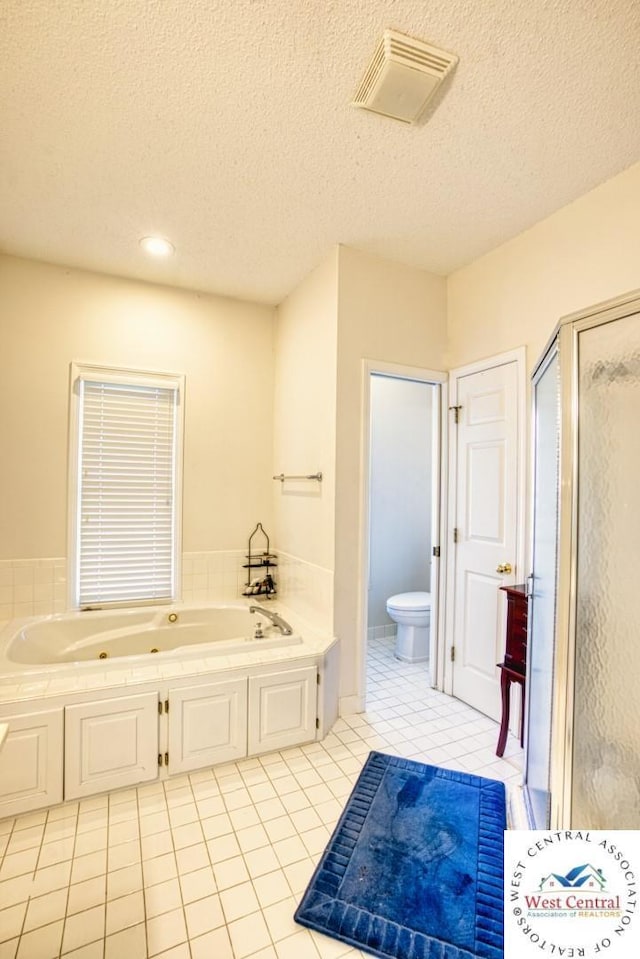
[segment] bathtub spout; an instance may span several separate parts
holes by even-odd
[[[266,609],[263,607],[253,605],[249,607],[249,612],[264,615],[274,626],[280,630],[283,635],[291,635],[293,631],[291,626],[276,613]]]

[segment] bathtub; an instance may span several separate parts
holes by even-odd
[[[250,614],[249,603],[180,604],[123,610],[74,612],[11,621],[0,633],[0,724],[9,727],[0,758],[0,819],[119,788],[126,788],[323,739],[338,715],[339,643],[334,636],[318,630],[279,603],[268,606],[293,625],[292,635],[284,635],[261,613]]]
[[[250,652],[299,645],[302,641],[300,635],[284,635],[263,615],[250,613],[247,605],[238,604],[177,605],[106,611],[93,611],[56,614],[27,621],[17,627],[8,638],[4,646],[4,659],[7,666],[53,666],[61,664],[99,663],[106,666],[109,661],[132,657],[148,657],[152,654],[166,658],[167,654],[206,656],[229,655],[235,652]]]

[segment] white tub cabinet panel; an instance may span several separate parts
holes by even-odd
[[[0,757],[0,818],[23,813],[35,809],[61,802],[63,798],[62,763],[63,743],[63,708],[50,711],[14,716],[7,720],[9,728]]]
[[[241,679],[190,687],[172,689],[169,695],[168,732],[169,772],[173,774],[235,760],[247,755],[247,678]]]
[[[313,740],[316,736],[317,667],[310,666],[249,678],[248,743],[248,753],[251,755],[296,745]]]
[[[77,798],[154,779],[158,776],[158,693],[143,694],[69,706],[65,710],[65,799]]]
[[[319,724],[317,738],[321,740],[327,736],[338,718],[339,713],[340,651],[339,643],[335,642],[326,652],[321,664],[319,674],[318,703],[318,712]]]

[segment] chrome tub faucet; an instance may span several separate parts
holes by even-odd
[[[251,605],[248,610],[252,614],[257,613],[265,616],[272,624],[274,626],[280,630],[283,635],[291,635],[293,631],[292,627],[276,613],[259,606]]]

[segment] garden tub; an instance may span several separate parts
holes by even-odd
[[[193,653],[208,657],[297,645],[303,641],[299,635],[285,635],[261,612],[251,613],[247,604],[218,604],[184,605],[177,604],[169,606],[55,614],[34,619],[19,624],[6,643],[4,653],[6,663],[33,667],[72,663],[90,662],[181,652],[186,655]]]

